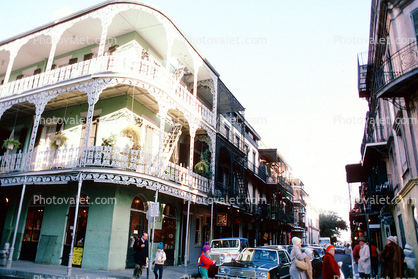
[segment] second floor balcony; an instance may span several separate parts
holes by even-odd
[[[84,151],[79,147],[66,147],[58,149],[51,149],[39,152],[36,148],[33,152],[22,152],[0,156],[0,176],[6,176],[10,174],[17,175],[15,174],[42,171],[58,171],[70,170],[76,168],[105,168],[110,173],[121,170],[134,172],[166,180],[188,188],[206,194],[210,193],[209,179],[199,175],[188,169],[170,162],[159,161],[158,156],[142,151],[138,150],[108,146],[90,146]]]
[[[418,49],[416,41],[402,48],[385,59],[381,65],[375,70],[374,77],[375,81],[374,86],[375,93],[378,98],[399,97],[404,97],[409,95],[415,93],[415,89],[418,83],[417,77],[418,75]]]

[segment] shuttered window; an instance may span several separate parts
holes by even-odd
[[[412,17],[414,26],[415,34],[418,42],[418,9],[412,12]]]

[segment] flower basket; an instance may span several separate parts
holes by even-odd
[[[21,144],[18,140],[12,139],[8,139],[4,140],[2,147],[4,149],[12,150],[17,149],[20,145]]]
[[[135,125],[129,125],[123,129],[122,128],[121,135],[122,136],[129,138],[133,144],[132,147],[132,149],[139,150],[140,148],[140,133],[139,128]]]
[[[209,172],[209,167],[208,163],[204,160],[199,161],[194,167],[194,172],[198,174],[204,176]]]
[[[57,149],[61,146],[64,146],[66,143],[68,139],[64,134],[58,133],[54,135],[51,140],[51,148],[53,149]]]

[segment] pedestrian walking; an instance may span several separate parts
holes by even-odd
[[[411,278],[415,277],[416,259],[414,254],[412,245],[408,243],[405,245],[404,252],[405,258],[404,260],[406,264],[406,277]]]
[[[143,232],[142,236],[135,241],[134,246],[134,256],[136,265],[134,270],[132,279],[137,279],[141,278],[143,269],[147,262],[148,254],[148,234],[144,232]]]
[[[307,256],[304,259],[307,265],[306,275],[307,279],[313,279],[313,273],[311,260],[313,256],[313,250],[309,248],[305,248],[304,253]]]
[[[404,254],[402,250],[398,245],[397,236],[389,236],[387,240],[387,244],[384,248],[379,257],[382,264],[380,274],[380,278],[400,278],[404,277],[403,274],[403,270]]]
[[[373,273],[372,275],[373,277],[377,277],[378,275],[378,269],[379,263],[378,256],[380,252],[376,245],[376,242],[374,241],[372,241],[370,246],[371,252],[371,265]]]
[[[303,261],[304,263],[304,259],[308,257],[307,255],[302,253],[301,249],[302,243],[301,239],[297,237],[293,237],[292,240],[293,247],[290,256],[291,260],[290,275],[292,279],[307,279],[306,269],[304,270],[300,270],[297,266],[297,261]]]
[[[156,279],[162,279],[164,263],[166,260],[166,254],[164,250],[163,249],[163,242],[160,242],[160,243],[157,248],[157,251],[155,257],[155,262],[154,269],[153,271]],[[157,271],[159,272],[159,276],[158,277]]]
[[[359,256],[360,246],[359,242],[358,244],[354,246],[353,251],[353,257],[356,263],[358,264]]]
[[[210,266],[216,264],[216,261],[212,261],[209,256],[210,250],[211,249],[207,242],[206,242],[202,249],[202,251],[199,262],[199,272],[202,277],[202,279],[209,279],[208,275],[208,271]]]
[[[359,239],[360,249],[359,253],[358,270],[361,279],[362,278],[366,278],[366,279],[370,278],[371,268],[371,261],[370,248],[365,237],[360,237]]]
[[[323,260],[322,279],[339,279],[340,277],[340,268],[334,257],[335,251],[335,247],[332,245],[328,244],[324,247],[326,248],[326,252],[324,257]]]

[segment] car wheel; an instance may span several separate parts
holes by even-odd
[[[274,274],[269,278],[274,279],[278,279],[276,274]]]

